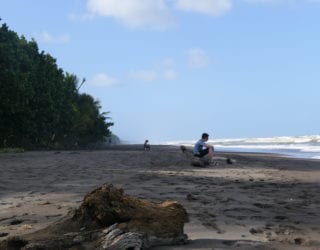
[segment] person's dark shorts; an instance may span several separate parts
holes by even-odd
[[[207,148],[205,149],[204,149],[200,151],[199,152],[199,153],[194,155],[194,156],[201,157],[202,157],[208,154],[209,153],[209,149]]]

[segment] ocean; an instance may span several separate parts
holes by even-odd
[[[300,158],[313,159],[320,159],[320,135],[312,135],[308,136],[295,136],[260,138],[247,138],[225,139],[221,139],[209,140],[208,143],[213,144],[216,151],[233,152],[245,152],[268,153],[273,153],[282,155],[288,157]],[[170,145],[178,145],[193,146],[196,141],[195,140],[191,141],[174,141],[164,143]]]

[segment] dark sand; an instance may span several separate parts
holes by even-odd
[[[181,246],[158,247],[153,249],[297,249],[320,249],[320,161],[284,158],[276,155],[239,153],[217,153],[217,156],[230,157],[237,160],[236,164],[229,165],[219,160],[219,165],[202,168],[190,166],[190,160],[177,147],[161,146],[153,146],[151,152],[144,152],[141,145],[115,146],[107,150],[93,151],[64,151],[30,152],[11,154],[0,154],[0,241],[9,236],[26,234],[40,229],[61,218],[71,209],[79,206],[85,194],[103,183],[108,183],[123,189],[126,193],[136,197],[148,199],[158,203],[168,199],[177,201],[185,207],[191,221],[184,226],[190,240],[189,244]]]

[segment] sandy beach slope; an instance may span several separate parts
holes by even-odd
[[[0,241],[9,236],[22,235],[38,230],[63,217],[69,210],[78,206],[87,192],[104,183],[108,183],[123,189],[129,195],[158,202],[170,199],[178,201],[186,208],[191,221],[184,226],[190,240],[189,244],[181,246],[158,247],[153,249],[316,249],[320,249],[320,161],[314,160],[290,159],[274,155],[241,153],[217,153],[217,156],[231,157],[237,160],[236,164],[229,165],[219,160],[219,165],[202,168],[190,166],[190,160],[177,147],[161,146],[153,146],[150,152],[143,151],[141,145],[125,145],[97,151],[56,151],[30,152],[11,154],[0,154]]]

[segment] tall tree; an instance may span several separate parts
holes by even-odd
[[[111,134],[109,128],[114,124],[107,121],[106,113],[100,113],[101,106],[94,98],[86,94],[79,94],[77,86],[78,80],[76,76],[65,72],[57,66],[56,61],[51,55],[39,51],[37,44],[35,40],[28,42],[24,37],[20,37],[14,32],[9,30],[7,25],[3,24],[0,29],[0,146],[16,146],[30,148],[69,147],[79,146],[84,147],[102,140],[106,136]]]

